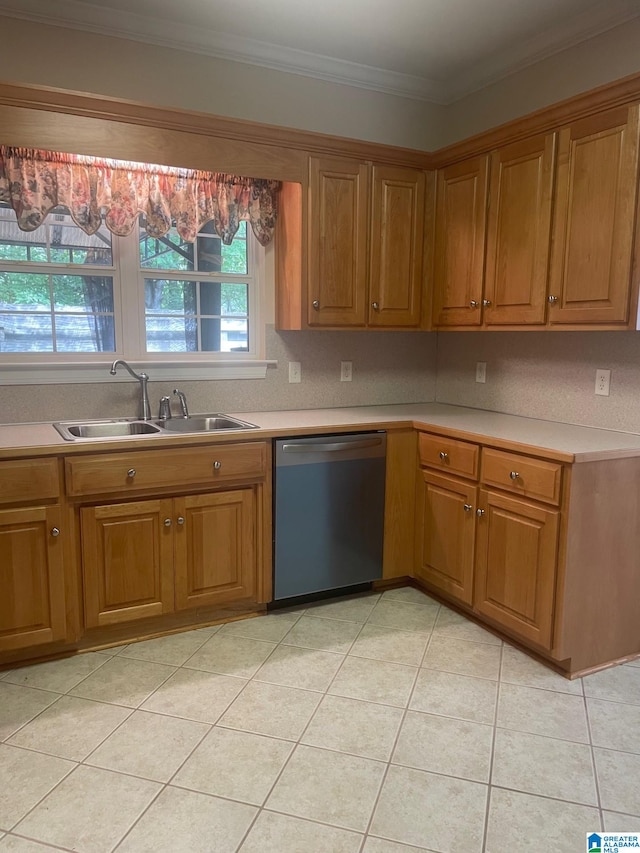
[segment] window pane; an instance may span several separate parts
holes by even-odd
[[[160,279],[145,279],[145,306],[147,314],[166,313],[178,313],[195,314],[197,309],[196,292],[197,282]]]
[[[34,231],[26,232],[19,229],[14,212],[7,203],[0,203],[0,260],[12,262],[52,263],[104,265],[112,266],[113,262],[111,234],[103,224],[96,234],[88,235],[74,223],[65,208],[57,207],[50,212],[42,225]]]
[[[8,272],[0,272],[0,308],[12,311],[47,312],[51,311],[49,275],[44,274],[20,273]]]
[[[197,325],[194,318],[176,314],[169,316],[147,315],[145,322],[146,334],[146,346],[147,352],[191,352],[198,351]]]
[[[91,276],[53,275],[53,284],[54,306],[56,311],[88,312],[93,313],[103,312],[114,313],[113,281],[112,277]]]
[[[0,310],[0,352],[14,353],[19,352],[53,352],[53,340],[51,315],[33,314],[25,315],[13,313],[5,313]]]
[[[143,269],[157,269],[181,271],[194,271],[194,244],[183,242],[174,227],[167,234],[160,238],[150,237],[143,226],[142,219],[139,229],[140,262]]]
[[[114,319],[112,315],[99,315],[87,314],[83,315],[55,314],[56,348],[57,352],[115,352],[115,336]]]
[[[244,283],[227,283],[221,285],[221,312],[226,315],[241,316],[248,316],[248,286]]]
[[[143,216],[139,224],[140,261],[142,269],[157,269],[190,272],[194,271],[207,272],[225,272],[246,275],[248,271],[247,248],[247,223],[242,221],[231,246],[226,246],[215,232],[213,222],[205,223],[198,236],[195,244],[182,241],[175,228],[171,228],[165,236],[160,238],[150,237],[145,230]]]

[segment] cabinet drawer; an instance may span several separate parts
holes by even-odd
[[[5,504],[15,502],[28,502],[32,500],[44,500],[58,497],[60,492],[58,474],[58,460],[52,459],[39,459],[8,461],[0,462],[0,503]]]
[[[557,505],[560,501],[560,497],[562,466],[552,462],[486,448],[482,451],[482,465],[481,476],[482,482],[518,494],[534,499]]]
[[[421,465],[428,466],[439,470],[457,474],[477,480],[478,472],[479,449],[477,445],[467,442],[430,434],[420,433],[419,438],[419,453]]]
[[[67,493],[72,496],[132,491],[170,487],[175,488],[191,485],[205,485],[212,486],[219,482],[224,483],[235,480],[244,481],[262,478],[266,472],[266,444],[262,442],[250,442],[236,445],[220,445],[203,448],[124,453],[100,454],[79,458],[67,458],[65,462]]]

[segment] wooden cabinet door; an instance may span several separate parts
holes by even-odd
[[[604,112],[584,119],[562,129],[559,135],[557,185],[549,291],[551,301],[549,319],[552,324],[590,324],[627,323],[629,316],[629,300],[638,169],[638,105]]]
[[[555,145],[555,134],[536,136],[501,148],[492,152],[484,297],[484,322],[488,325],[531,324],[544,324],[546,319],[547,284],[551,230],[551,214]]]
[[[473,595],[473,567],[475,536],[475,510],[477,487],[464,481],[421,471],[419,475],[416,514],[417,576],[426,582],[466,604],[471,604]]]
[[[62,538],[65,534],[61,522],[61,509],[57,506],[1,510],[0,515],[0,652],[14,650],[64,639],[66,634],[66,621],[64,566]],[[51,535],[54,529],[62,530],[61,536]]]
[[[178,522],[175,529],[176,609],[186,609],[253,597],[256,592],[255,494],[253,489],[246,488],[175,499],[175,510]]]
[[[435,224],[433,322],[435,326],[476,326],[481,324],[482,318],[481,304],[483,289],[485,247],[488,157],[480,156],[442,169],[437,173],[436,196],[436,220]]]
[[[554,608],[559,512],[520,500],[481,489],[479,505],[486,513],[478,519],[474,609],[517,634],[547,649],[551,649]]]
[[[164,614],[174,611],[173,564],[173,502],[169,499],[161,499],[92,507],[81,508],[81,527],[86,627],[95,627]]]
[[[372,191],[372,220],[370,242],[369,302],[368,321],[371,327],[418,327],[421,320],[422,266],[424,231],[425,175],[423,171],[400,168],[375,166],[373,170]]]
[[[367,312],[367,291],[369,167],[362,162],[311,158],[310,163],[309,268],[309,291],[308,322],[310,326],[365,326]]]

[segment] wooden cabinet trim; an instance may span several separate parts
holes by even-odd
[[[477,479],[478,475],[479,449],[478,445],[438,435],[427,433],[420,433],[418,443],[420,463],[425,466],[437,469],[441,473],[455,474],[472,479]]]
[[[267,448],[265,442],[247,442],[236,444],[214,445],[204,448],[185,448],[179,449],[138,451],[65,458],[65,465],[67,494],[73,497],[95,494],[120,493],[147,491],[162,488],[184,489],[199,485],[213,487],[218,483],[259,480],[265,477],[267,472]]]
[[[481,456],[481,482],[524,497],[558,505],[561,497],[562,466],[545,460],[491,449],[483,448]]]
[[[58,460],[53,458],[46,459],[28,459],[0,462],[0,504],[17,503],[26,503],[37,500],[57,499],[60,494],[60,487],[58,475]]]

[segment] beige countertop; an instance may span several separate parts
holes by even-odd
[[[640,434],[622,432],[558,423],[439,403],[424,403],[329,409],[228,413],[257,425],[259,430],[160,437],[156,435],[74,442],[65,441],[50,423],[12,424],[0,425],[0,456],[10,457],[30,453],[90,452],[118,446],[128,450],[148,444],[162,446],[199,443],[203,441],[263,438],[300,433],[347,431],[364,427],[391,428],[404,425],[444,432],[455,437],[479,441],[499,447],[518,444],[522,450],[540,451],[561,461],[583,462],[636,456],[640,456]]]

